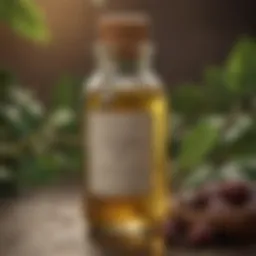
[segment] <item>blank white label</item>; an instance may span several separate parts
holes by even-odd
[[[87,135],[88,143],[88,184],[90,193],[100,196],[123,196],[136,195],[145,193],[149,190],[150,182],[150,168],[152,168],[152,155],[151,134],[152,126],[150,116],[146,113],[121,113],[95,112],[89,114],[87,126],[88,137]]]

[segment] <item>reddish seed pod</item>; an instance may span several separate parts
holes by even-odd
[[[175,243],[182,239],[187,232],[189,225],[186,221],[180,218],[176,218],[172,220],[171,220],[166,224],[165,229],[165,235],[167,243],[170,244]]]
[[[222,184],[220,190],[220,195],[226,202],[227,203],[233,206],[239,206],[239,207],[243,206],[250,200],[251,196],[251,190],[249,184],[245,182],[241,181],[231,181]]]
[[[191,193],[178,199],[178,202],[172,211],[176,213],[172,218],[173,222],[168,226],[166,236],[172,244],[202,247],[210,245],[218,245],[223,246],[230,245],[234,246],[244,242],[255,242],[256,233],[255,229],[256,221],[256,189],[255,185],[241,181],[230,181],[222,183],[210,183]]]
[[[191,229],[189,233],[188,234],[188,243],[193,246],[206,246],[210,244],[212,242],[214,233],[212,228],[208,223],[204,223],[204,222],[202,223],[198,223],[193,227]]]
[[[192,208],[190,209],[197,210],[206,210],[208,206],[210,200],[218,195],[218,187],[215,183],[211,183],[202,187],[193,193],[189,198],[187,202],[188,202],[188,206]]]
[[[176,239],[178,235],[177,226],[176,228],[176,223],[174,221],[170,221],[166,224],[165,229],[165,240],[167,244],[172,244],[176,242]]]

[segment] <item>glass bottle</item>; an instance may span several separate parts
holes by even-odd
[[[86,161],[85,210],[87,221],[94,235],[115,241],[123,242],[127,245],[141,245],[162,236],[162,228],[167,212],[167,187],[166,166],[167,156],[166,152],[167,132],[167,105],[166,96],[161,81],[153,69],[151,64],[153,49],[149,34],[150,30],[150,22],[147,16],[139,14],[105,14],[99,22],[99,37],[96,48],[97,67],[85,87],[86,98],[85,109],[85,139]]]

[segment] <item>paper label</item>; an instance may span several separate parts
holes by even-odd
[[[111,113],[103,112],[89,113],[87,126],[88,138],[88,186],[90,193],[95,195],[110,196],[125,196],[142,194],[148,192],[150,185],[150,172],[152,157],[151,151],[152,147],[151,142],[151,130],[152,128],[150,116],[146,113]]]

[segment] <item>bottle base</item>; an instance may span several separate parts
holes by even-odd
[[[150,231],[146,224],[138,223],[134,222],[134,223],[129,222],[127,223],[111,224],[103,226],[91,226],[89,229],[90,235],[94,240],[101,241],[101,243],[105,243],[110,244],[115,243],[118,241],[119,244],[127,244],[135,246],[139,246],[144,244],[149,240],[150,236]]]
[[[165,252],[165,246],[163,236],[162,234],[154,232],[146,227],[138,226],[134,226],[134,229],[130,229],[122,227],[117,227],[112,226],[104,227],[89,227],[89,238],[93,245],[104,255],[116,256],[114,255],[121,256],[162,256],[166,255]]]

